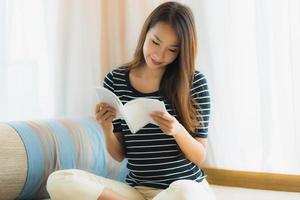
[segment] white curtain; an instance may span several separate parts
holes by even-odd
[[[51,1],[29,0],[24,1],[16,0],[0,0],[0,42],[0,121],[9,120],[18,120],[48,118],[70,115],[85,115],[92,114],[96,100],[94,93],[94,87],[100,84],[100,16],[99,12],[100,4],[98,0],[83,1],[79,0],[69,1],[70,0],[61,1],[57,0]]]
[[[255,171],[267,171],[283,173],[300,173],[300,135],[300,89],[300,55],[300,1],[296,0],[181,0],[191,7],[195,15],[199,38],[199,49],[197,66],[207,77],[211,93],[212,113],[209,134],[209,150],[207,164],[215,167]],[[0,121],[63,116],[68,115],[92,115],[96,99],[94,87],[100,84],[103,77],[110,70],[131,58],[143,23],[146,17],[156,6],[165,1],[161,0],[150,1],[132,0],[55,0],[51,1],[29,0],[0,0]]]
[[[101,1],[95,0],[84,1],[80,0],[55,0],[53,1],[45,1],[44,6],[46,10],[45,15],[47,27],[47,36],[49,56],[49,63],[50,67],[53,71],[53,76],[51,80],[54,93],[53,98],[53,117],[60,116],[90,115],[94,113],[94,107],[96,103],[95,86],[100,84],[100,15],[99,10]]]
[[[53,106],[50,98],[52,94],[49,77],[50,69],[48,63],[47,47],[45,31],[45,25],[43,19],[42,5],[40,1],[35,1],[31,0],[27,1],[6,1],[0,0],[0,7],[0,55],[0,120],[8,120],[26,118],[32,118],[40,116],[47,116],[47,112],[52,110],[51,107]]]
[[[224,168],[256,171],[265,171],[281,173],[300,173],[300,100],[300,59],[299,55],[300,49],[300,1],[296,0],[208,0],[203,0],[198,6],[198,15],[200,35],[200,41],[199,67],[207,74],[210,85],[212,100],[212,118],[210,128],[210,149],[208,159],[208,165]]]

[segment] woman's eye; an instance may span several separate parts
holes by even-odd
[[[177,50],[175,49],[170,49],[168,50],[174,53],[176,53]]]
[[[156,45],[159,45],[159,43],[153,40],[152,39],[152,43]]]

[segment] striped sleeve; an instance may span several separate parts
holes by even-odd
[[[198,108],[197,111],[197,118],[199,123],[196,127],[195,133],[195,137],[207,138],[208,134],[208,130],[210,113],[210,96],[208,88],[207,81],[204,75],[197,71],[196,70],[192,86],[191,93],[192,97],[194,98]]]
[[[107,74],[104,79],[103,83],[103,87],[110,90],[111,91],[115,93],[114,88],[114,83],[113,72],[111,72]],[[121,132],[122,129],[121,124],[121,120],[119,119],[117,119],[112,121],[113,125],[113,132]]]

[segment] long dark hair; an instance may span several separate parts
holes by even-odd
[[[148,17],[144,23],[135,52],[133,60],[128,65],[130,69],[141,66],[145,61],[143,54],[143,47],[147,32],[159,22],[163,22],[169,24],[175,31],[179,40],[179,53],[176,59],[172,63],[167,66],[161,81],[159,91],[174,107],[177,115],[185,128],[191,133],[193,133],[197,124],[197,109],[193,98],[191,97],[190,92],[191,85],[194,77],[195,67],[195,59],[197,47],[197,37],[195,28],[194,17],[190,8],[177,2],[166,2],[157,7]]]

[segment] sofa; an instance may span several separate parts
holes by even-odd
[[[106,147],[101,128],[92,117],[69,117],[56,119],[27,121],[20,121],[0,123],[0,200],[24,199],[41,199],[49,197],[45,187],[48,175],[55,170],[75,168],[85,170],[95,174],[119,180],[124,180],[126,173],[126,161],[120,163],[113,160],[106,151]]]
[[[106,146],[101,128],[92,117],[85,116],[83,117],[68,117],[44,120],[22,121],[4,122],[0,123],[0,200],[9,200],[16,199],[20,200],[41,199],[47,199],[49,196],[45,188],[48,175],[55,170],[76,168],[88,171],[98,175],[122,181],[124,180],[127,172],[126,167],[126,159],[121,163],[115,161],[111,158],[106,150]],[[268,173],[248,172],[224,169],[211,168],[207,166],[203,170],[208,174],[207,179],[211,186],[218,200],[274,200],[300,200],[300,176],[294,175],[281,175]]]

